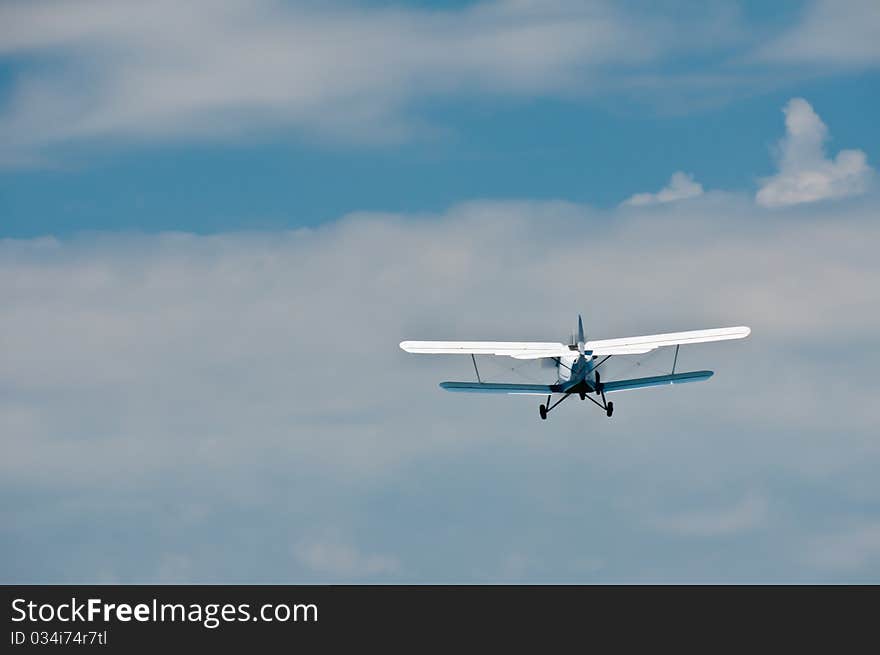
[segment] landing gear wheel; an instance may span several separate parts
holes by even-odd
[[[542,403],[539,407],[539,413],[542,420],[546,420],[547,416],[547,409],[545,405],[543,404]]]
[[[607,417],[611,417],[612,416],[614,407],[613,402],[608,402],[606,408],[606,413]]]
[[[596,383],[595,387],[596,389],[596,394],[598,395],[600,394],[601,386],[601,382],[600,375],[598,371],[596,371]]]
[[[585,400],[586,396],[585,392],[582,391],[578,393],[581,400]]]

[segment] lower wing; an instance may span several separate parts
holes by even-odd
[[[713,371],[705,370],[640,378],[610,381],[602,383],[602,387],[605,393],[637,389],[670,384],[678,384],[682,383],[703,381],[708,379],[714,374]]]
[[[457,392],[484,393],[510,394],[531,395],[548,395],[559,392],[559,385],[499,383],[455,382],[441,382],[440,387],[448,391]]]
[[[532,395],[549,395],[557,393],[563,393],[562,385],[556,385],[505,383],[453,382],[440,382],[440,387],[448,391],[456,392]],[[713,375],[713,371],[704,370],[648,377],[603,382],[602,386],[605,393],[623,391],[672,384],[677,384],[707,380]]]

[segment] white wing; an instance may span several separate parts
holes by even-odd
[[[503,342],[481,341],[405,341],[400,343],[400,348],[407,352],[421,354],[473,354],[507,356],[519,359],[530,359],[551,358],[576,355],[577,349],[561,343],[553,342]],[[586,341],[585,350],[596,356],[613,355],[630,355],[643,354],[664,346],[681,345],[744,338],[750,334],[750,328],[744,326],[711,329],[601,340]]]
[[[592,350],[594,355],[610,355],[643,354],[663,346],[683,345],[744,338],[750,334],[750,328],[745,326],[709,329],[631,337],[601,340],[593,340],[585,342],[585,350]]]
[[[453,341],[405,341],[400,343],[400,348],[407,352],[421,354],[472,354],[508,356],[521,359],[533,359],[555,357],[572,354],[571,350],[565,344],[549,342],[513,342]]]

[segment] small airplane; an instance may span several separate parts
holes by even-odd
[[[615,405],[605,399],[607,393],[671,384],[702,381],[711,377],[714,372],[706,370],[675,373],[680,345],[746,338],[751,332],[750,327],[742,326],[599,340],[586,340],[581,316],[579,314],[577,337],[569,345],[553,342],[502,342],[402,341],[399,347],[406,352],[420,354],[471,354],[477,378],[477,382],[441,382],[440,387],[448,391],[535,395],[547,395],[547,402],[539,406],[540,418],[545,420],[549,412],[573,394],[578,394],[581,400],[588,399],[602,409],[611,418]],[[520,360],[533,359],[550,360],[557,370],[557,382],[552,384],[486,383],[481,380],[475,357],[479,355],[508,356]],[[607,381],[602,380],[599,368],[613,356],[641,355],[666,346],[676,346],[671,373],[657,376]],[[561,398],[550,405],[553,394],[562,394]],[[601,396],[601,404],[589,394]]]

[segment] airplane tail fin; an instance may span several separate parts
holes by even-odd
[[[578,318],[578,329],[577,344],[579,353],[583,355],[585,351],[585,337],[582,319],[581,315],[579,313]]]

